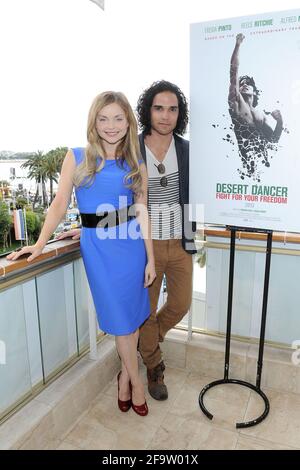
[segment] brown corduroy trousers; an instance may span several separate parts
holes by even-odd
[[[149,289],[150,304],[151,312],[149,317],[140,328],[139,348],[143,361],[147,368],[151,369],[157,366],[162,360],[162,354],[160,349],[159,342],[163,341],[164,337],[168,331],[181,321],[190,308],[192,297],[192,277],[193,265],[192,256],[184,250],[180,239],[172,239],[170,240],[153,240],[155,263],[157,277]],[[167,301],[158,312],[157,305],[164,273],[166,277],[167,289]]]

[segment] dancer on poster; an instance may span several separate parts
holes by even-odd
[[[239,56],[241,45],[246,37],[241,33],[236,36],[236,43],[231,57],[230,70],[230,83],[228,99],[230,114],[242,164],[242,168],[237,170],[241,179],[248,177],[255,181],[261,181],[261,166],[270,167],[270,152],[277,151],[277,144],[282,133],[283,127],[283,121],[281,112],[277,109],[272,112],[265,111],[258,108],[258,102],[260,93],[253,78],[247,75],[239,77]],[[274,130],[269,120],[270,115],[276,122]]]

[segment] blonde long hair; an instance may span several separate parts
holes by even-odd
[[[97,95],[92,104],[88,115],[87,136],[88,143],[85,149],[85,154],[83,160],[76,169],[74,177],[74,184],[76,187],[81,186],[85,186],[89,187],[93,184],[96,174],[102,170],[106,161],[106,153],[101,140],[96,129],[96,118],[101,109],[110,104],[116,103],[121,107],[124,112],[129,125],[126,134],[116,149],[116,162],[121,168],[126,160],[130,168],[130,172],[125,176],[124,181],[125,185],[136,193],[140,193],[142,180],[138,160],[140,155],[140,151],[138,137],[137,122],[132,109],[127,99],[123,93],[119,92],[108,91]],[[97,158],[100,158],[100,164],[97,165]]]

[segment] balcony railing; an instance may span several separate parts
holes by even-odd
[[[0,421],[5,419],[44,388],[47,384],[77,361],[82,355],[89,351],[91,359],[96,356],[96,340],[103,334],[96,325],[94,309],[80,253],[78,241],[65,240],[48,244],[42,255],[33,263],[29,264],[25,258],[12,263],[0,257]],[[300,338],[299,293],[300,261],[300,237],[296,235],[275,235],[272,256],[266,338],[270,344],[288,347]],[[178,327],[188,329],[190,338],[193,331],[221,336],[225,334],[229,253],[228,233],[222,230],[206,230],[206,268],[201,268],[195,262],[194,271],[194,288],[192,308]],[[259,334],[265,244],[260,238],[242,233],[237,245],[232,330],[234,338],[255,342]],[[160,302],[165,296],[162,292]]]
[[[96,337],[102,334],[97,328],[85,272],[79,249],[79,242],[69,241],[50,243],[36,262],[29,264],[25,258],[12,263],[0,258],[0,420],[6,417],[42,390],[51,380],[73,364],[90,349],[92,356],[96,345]]]

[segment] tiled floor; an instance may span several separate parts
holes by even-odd
[[[222,385],[208,391],[205,397],[205,405],[216,417],[210,422],[199,409],[198,400],[199,392],[204,386],[215,378],[199,376],[182,369],[166,368],[165,379],[169,392],[169,399],[164,402],[155,401],[147,394],[146,398],[149,406],[149,415],[141,418],[131,410],[126,414],[119,411],[117,407],[117,388],[116,377],[97,398],[88,411],[66,436],[58,448],[67,450],[94,449],[100,450],[129,449],[175,450],[184,449],[198,450],[203,449],[237,449],[241,450],[252,449],[300,449],[300,396],[292,393],[281,393],[270,390],[264,390],[270,401],[271,412],[264,422],[252,428],[237,430],[234,422],[253,419],[262,412],[262,401],[257,395],[246,388],[236,385]]]

